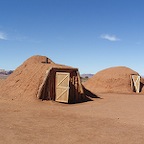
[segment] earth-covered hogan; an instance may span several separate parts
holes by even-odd
[[[121,66],[117,66],[119,67],[111,67],[98,72],[92,77],[85,82],[84,85],[86,88],[87,89],[94,93],[135,93],[135,90],[133,90],[131,82],[131,76],[134,75],[139,76],[139,74],[135,71],[127,67]],[[144,83],[144,79],[142,78],[141,77],[139,89],[140,93],[144,93],[144,89],[143,87]]]
[[[50,59],[45,56],[41,56],[37,55],[38,56],[33,56],[28,59],[21,65],[4,81],[2,86],[0,88],[1,97],[13,99],[13,100],[18,99],[33,100],[37,98],[44,100],[52,100],[60,102],[70,103],[74,103],[84,101],[88,99],[84,93],[84,90],[80,80],[80,76],[77,68],[75,68],[68,66],[57,64],[55,63]]]

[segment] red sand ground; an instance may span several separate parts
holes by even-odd
[[[64,104],[50,101],[46,101],[36,100],[32,102],[23,101],[15,100],[8,100],[0,98],[0,144],[38,144],[40,143],[45,144],[49,143],[50,144],[144,144],[144,108],[143,110],[144,102],[144,95],[116,94],[100,94],[101,99],[96,98],[92,101],[83,103],[75,104]]]

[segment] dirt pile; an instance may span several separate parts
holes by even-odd
[[[68,67],[63,65],[58,65],[48,58],[44,56],[33,56],[28,59],[13,72],[3,83],[0,88],[0,96],[5,98],[16,99],[24,99],[29,100],[36,99],[36,94],[37,96],[38,89],[44,78],[46,71],[47,70],[51,67]]]
[[[0,87],[4,81],[3,79],[0,79]]]
[[[94,93],[133,93],[132,88],[131,90],[131,86],[130,75],[133,74],[138,74],[137,72],[129,68],[125,67],[112,67],[103,70],[95,74],[94,76],[84,83],[84,86],[89,90]]]

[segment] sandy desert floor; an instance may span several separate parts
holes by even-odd
[[[144,95],[112,94],[99,94],[100,98],[96,98],[91,101],[83,103],[75,104],[66,104],[49,101],[45,101],[37,100],[32,101],[8,100],[4,98],[0,98],[0,144],[40,144],[38,143],[47,144],[98,144],[144,144]]]

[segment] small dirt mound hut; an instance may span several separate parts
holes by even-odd
[[[121,66],[122,67],[113,67],[105,69],[95,74],[94,76],[84,83],[85,88],[89,90],[94,93],[134,93],[132,92],[136,90],[133,90],[134,88],[131,77],[134,75],[138,76],[139,78],[139,74],[135,71],[129,68]],[[141,90],[141,84],[139,81],[140,85],[140,92]]]
[[[73,68],[68,66],[56,64],[53,61],[48,58],[44,56],[32,56],[27,60],[12,73],[5,81],[0,89],[1,96],[6,97],[8,97],[12,99],[26,99],[31,100],[37,98],[45,100],[54,100],[59,102],[72,103],[83,101],[86,98],[83,92],[83,88],[81,84],[80,79],[79,73],[77,68]]]

